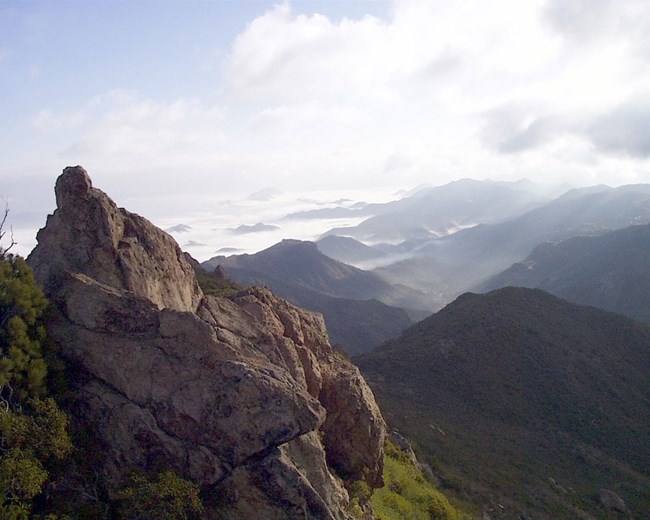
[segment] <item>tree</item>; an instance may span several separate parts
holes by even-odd
[[[46,336],[44,318],[48,303],[31,270],[23,259],[8,252],[15,243],[12,237],[7,248],[0,243],[0,518],[10,520],[28,518],[32,507],[32,502],[41,492],[48,477],[47,467],[51,462],[64,459],[72,448],[67,432],[68,418],[59,408],[53,399],[48,397],[45,382],[47,369],[43,354],[43,344]],[[6,236],[4,229],[8,212],[7,208],[0,223],[0,241]]]

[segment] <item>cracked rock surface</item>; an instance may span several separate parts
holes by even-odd
[[[116,486],[131,467],[153,471],[167,467],[198,483],[208,498],[209,518],[302,518],[345,519],[348,498],[341,479],[364,479],[373,486],[381,485],[382,453],[385,425],[371,392],[356,368],[333,353],[321,315],[295,307],[264,289],[252,288],[230,299],[203,296],[193,270],[173,238],[145,219],[116,206],[106,194],[95,188],[83,167],[67,167],[56,182],[57,209],[38,234],[38,245],[27,260],[57,310],[48,332],[81,376],[73,384],[78,410],[98,434],[107,454],[102,470]]]

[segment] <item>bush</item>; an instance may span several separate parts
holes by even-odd
[[[146,520],[154,518],[169,520],[188,520],[199,519],[203,517],[203,507],[199,495],[198,487],[193,483],[183,479],[171,471],[162,471],[154,481],[141,474],[135,474],[131,476],[127,485],[117,496],[120,503],[119,512],[119,517],[128,520]]]
[[[375,491],[370,501],[374,516],[381,520],[461,520],[464,516],[448,502],[447,498],[425,479],[419,469],[412,464],[407,455],[388,441],[385,446],[384,475],[385,487]]]

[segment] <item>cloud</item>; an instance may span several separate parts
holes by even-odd
[[[494,0],[488,10],[480,0],[395,0],[385,17],[336,18],[308,11],[310,3],[281,4],[250,21],[225,52],[221,43],[215,56],[223,60],[219,74],[210,75],[213,84],[198,86],[191,95],[164,96],[155,90],[107,89],[91,98],[70,103],[66,110],[45,105],[31,112],[31,123],[58,153],[50,163],[85,164],[109,191],[143,202],[148,199],[155,211],[168,211],[181,198],[209,208],[209,194],[238,195],[269,186],[285,192],[328,188],[407,187],[426,182],[438,184],[461,177],[534,178],[541,181],[547,175],[601,175],[592,165],[600,160],[611,172],[621,157],[645,160],[645,113],[633,115],[642,105],[624,110],[625,100],[650,88],[650,76],[643,55],[647,8],[637,0],[583,2]],[[170,201],[161,202],[166,192]]]
[[[619,154],[642,159],[650,159],[650,98],[631,100],[594,119],[586,131],[587,134],[598,149],[606,153]]]
[[[650,7],[645,0],[573,0],[569,2],[565,0],[549,0],[543,11],[544,19],[559,33],[566,37],[582,43],[593,43],[599,40],[622,37],[627,41],[639,41],[640,36],[643,40],[647,40],[648,19],[650,15]]]

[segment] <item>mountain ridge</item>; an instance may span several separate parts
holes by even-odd
[[[508,285],[539,288],[576,303],[598,307],[650,323],[650,223],[626,228],[595,237],[575,237],[556,243],[548,243],[538,246],[525,260],[516,264],[477,287],[478,291],[484,292]]]

